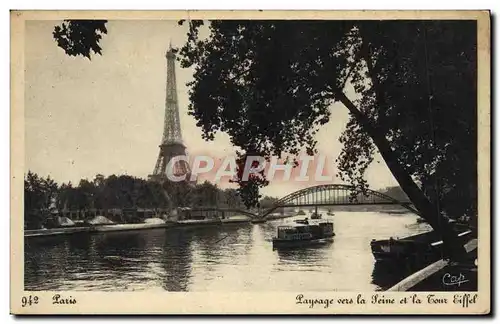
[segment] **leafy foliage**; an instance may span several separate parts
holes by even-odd
[[[57,194],[57,185],[50,177],[44,178],[40,177],[35,173],[29,171],[25,177],[24,182],[24,202],[25,214],[29,217],[25,217],[25,226],[30,227],[39,227],[45,215],[48,215],[53,199],[55,199]]]
[[[338,159],[341,179],[356,184],[360,191],[368,187],[364,174],[373,158],[376,146],[373,142],[373,134],[368,133],[366,122],[390,143],[391,149],[397,153],[397,161],[417,182],[429,199],[452,217],[477,213],[477,201],[476,56],[476,21],[213,21],[209,23],[210,36],[206,39],[199,39],[199,29],[206,23],[194,20],[189,22],[188,42],[179,50],[182,67],[195,66],[194,80],[191,85],[189,111],[196,119],[205,139],[213,139],[216,131],[228,132],[242,159],[246,155],[293,155],[303,148],[312,155],[316,151],[314,136],[319,127],[330,120],[329,106],[344,92],[346,82],[354,87],[358,99],[353,101],[365,119],[364,123],[353,113],[340,140],[344,145]],[[82,55],[90,58],[91,51],[101,54],[99,42],[106,31],[106,21],[72,20],[54,28],[54,37],[68,55]],[[240,196],[248,206],[257,204],[260,197],[258,189],[268,184],[263,176],[256,175],[244,183],[238,179]]]
[[[194,80],[190,85],[190,114],[194,116],[203,130],[206,139],[213,139],[216,131],[228,132],[233,143],[243,151],[264,156],[294,154],[304,148],[312,155],[315,149],[314,135],[321,125],[329,121],[331,104],[343,96],[352,104],[351,117],[340,140],[344,145],[338,159],[341,178],[354,184],[362,191],[369,187],[363,175],[371,162],[377,146],[373,141],[374,136],[381,142],[388,142],[388,147],[397,155],[383,156],[391,167],[395,164],[419,183],[429,200],[438,201],[437,197],[427,188],[434,178],[447,179],[441,181],[438,190],[442,195],[463,196],[462,203],[470,205],[460,207],[460,212],[474,212],[475,184],[475,112],[475,74],[475,23],[459,21],[211,21],[208,39],[198,38],[198,29],[204,23],[192,22],[186,45],[179,50],[182,66],[195,68]],[[253,189],[241,191],[243,195],[254,195],[266,182],[262,181],[242,184]],[[357,99],[349,99],[344,96],[346,82],[354,88]],[[467,173],[464,182],[456,173]]]
[[[241,149],[240,157],[255,155],[265,156],[286,154],[295,155],[303,147],[312,155],[316,143],[314,135],[318,127],[329,121],[328,108],[333,99],[325,95],[328,88],[338,80],[325,83],[324,78],[330,78],[333,72],[340,69],[343,58],[339,56],[328,61],[315,59],[314,55],[328,55],[332,53],[320,52],[320,44],[331,44],[331,49],[337,46],[334,38],[325,28],[328,23],[306,22],[299,24],[293,21],[212,21],[210,25],[211,38],[204,40],[198,38],[198,29],[204,22],[192,21],[186,45],[179,50],[182,67],[196,66],[190,93],[189,113],[198,121],[197,126],[202,128],[204,139],[213,139],[216,131],[228,132],[234,145]],[[242,197],[248,206],[257,204],[260,197],[259,188],[269,183],[261,176],[254,176],[247,181],[238,180]],[[340,26],[336,35],[340,37],[347,24]]]
[[[98,174],[92,181],[81,179],[77,187],[70,182],[59,185],[49,177],[43,178],[30,171],[25,178],[25,220],[29,228],[38,228],[47,221],[50,211],[104,210],[138,208],[161,209],[169,209],[179,207],[216,207],[245,208],[237,189],[221,189],[208,181],[194,186],[183,182],[176,183],[172,182],[157,183],[126,175],[105,177]]]
[[[360,56],[365,57],[365,66],[353,71],[353,84],[360,96],[356,103],[390,142],[392,149],[398,153],[398,161],[405,169],[423,188],[427,197],[437,204],[439,208],[454,218],[464,214],[474,215],[476,211],[477,191],[476,163],[477,159],[476,74],[476,49],[475,22],[453,21],[420,21],[404,22],[395,21],[359,26],[358,34],[365,40]],[[341,138],[344,148],[340,157],[340,168],[347,177],[362,186],[366,184],[363,179],[363,174],[373,157],[373,146],[361,127],[356,125],[356,119],[352,117]]]
[[[62,24],[54,27],[53,36],[57,43],[57,45],[63,49],[67,55],[74,56],[82,55],[90,60],[92,52],[96,54],[102,54],[102,49],[99,43],[102,38],[102,35],[107,33],[106,20],[65,20]]]
[[[293,155],[304,149],[311,155],[315,153],[317,129],[330,120],[330,107],[333,102],[340,101],[350,112],[351,118],[340,140],[344,145],[338,160],[342,179],[352,182],[363,193],[368,186],[364,174],[377,148],[401,187],[429,223],[445,235],[445,243],[449,248],[454,235],[440,217],[443,211],[456,218],[465,213],[475,217],[477,211],[476,106],[477,88],[476,21],[291,21],[242,21],[216,20],[209,23],[209,37],[203,39],[198,36],[204,21],[190,21],[186,44],[178,51],[182,67],[194,67],[194,81],[188,84],[191,88],[189,112],[196,119],[205,139],[213,140],[216,132],[226,132],[241,156],[250,155],[272,156]],[[83,37],[67,28],[58,30],[58,35],[66,35],[61,46],[69,49],[68,55],[82,54],[90,58],[90,48],[100,54],[100,47],[95,47],[101,36],[88,30]],[[268,184],[264,178],[258,175],[247,181],[238,180],[240,194],[246,205],[255,205],[260,200],[259,189]],[[346,83],[355,89],[355,99],[346,95]],[[78,41],[86,39],[86,45],[73,46],[74,40]]]
[[[198,126],[202,128],[206,139],[213,139],[215,131],[227,132],[231,137],[233,143],[249,154],[259,153],[265,156],[287,153],[296,154],[303,145],[312,152],[315,144],[314,135],[317,126],[328,122],[327,112],[331,99],[320,92],[326,91],[332,82],[325,83],[326,73],[317,73],[324,70],[332,75],[339,69],[342,58],[329,60],[326,66],[314,56],[327,54],[319,51],[320,44],[332,44],[330,50],[335,46],[335,37],[324,31],[327,23],[284,21],[280,22],[266,21],[212,21],[210,25],[211,38],[204,40],[196,38],[198,23],[193,21],[187,44],[179,51],[182,67],[196,66],[190,97],[189,111],[198,121]],[[266,127],[258,127],[265,122]]]
[[[408,202],[409,200],[407,196],[403,190],[398,186],[392,186],[388,187],[384,188],[386,189],[380,190],[380,192],[389,196],[391,196],[390,197],[402,202]]]

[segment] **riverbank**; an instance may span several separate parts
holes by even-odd
[[[145,223],[123,224],[104,224],[85,226],[77,226],[52,228],[48,229],[24,230],[24,238],[62,235],[66,235],[78,233],[87,233],[106,232],[119,231],[142,230],[162,228],[182,227],[191,226],[199,226],[218,225],[231,224],[250,223],[251,219],[245,216],[237,216],[224,219],[213,219],[191,220],[170,221],[159,223]]]

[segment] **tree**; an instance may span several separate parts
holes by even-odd
[[[266,196],[265,197],[261,199],[259,203],[261,208],[266,209],[270,208],[275,206],[279,199],[274,197]]]
[[[47,178],[43,178],[32,172],[29,170],[24,179],[24,187],[25,225],[29,228],[38,228],[46,221],[52,201],[57,197],[57,191],[58,187],[57,183],[48,176]]]
[[[194,81],[190,83],[190,114],[194,116],[206,139],[213,139],[216,131],[227,132],[241,157],[258,154],[264,156],[288,154],[295,155],[302,147],[315,154],[315,132],[330,119],[330,107],[333,102],[340,102],[348,109],[351,118],[340,140],[345,144],[338,160],[342,178],[348,180],[363,192],[368,188],[364,174],[377,149],[403,190],[430,225],[442,235],[448,252],[452,255],[463,253],[450,226],[443,220],[442,212],[477,214],[476,141],[476,21],[210,21],[209,38],[201,39],[198,32],[204,21],[190,21],[187,42],[179,51],[182,67],[194,67]],[[260,187],[268,184],[262,176],[256,176],[247,181],[239,181],[239,193],[247,206],[258,204]],[[347,96],[346,86],[354,88],[357,99]],[[449,203],[461,198],[458,204]]]
[[[194,80],[191,84],[189,113],[196,118],[207,139],[213,139],[216,131],[228,132],[233,143],[244,152],[265,156],[297,153],[303,147],[312,155],[315,151],[315,131],[329,120],[331,103],[340,102],[348,109],[351,118],[341,139],[345,145],[339,157],[341,177],[348,180],[363,192],[368,186],[363,176],[377,149],[404,191],[422,215],[434,229],[441,233],[448,253],[455,256],[463,252],[451,228],[443,219],[438,197],[432,195],[425,188],[430,182],[439,191],[442,176],[452,189],[465,194],[457,172],[464,170],[472,188],[466,198],[474,200],[475,190],[476,38],[476,22],[452,21],[211,21],[210,36],[204,40],[197,36],[203,22],[191,21],[187,43],[179,50],[182,67],[194,67]],[[346,84],[353,87],[359,100],[347,95]],[[244,187],[255,186],[254,180],[239,185]],[[258,197],[246,201],[256,202]],[[469,206],[475,203],[466,201]]]
[[[97,195],[97,191],[95,186],[93,182],[86,180],[88,179],[83,179],[79,181],[78,190],[78,209],[92,209],[96,208]]]
[[[214,207],[218,205],[219,201],[219,194],[221,191],[217,186],[207,181],[200,184],[198,184],[194,187],[192,192],[193,200],[192,202],[193,206],[207,206]]]
[[[38,208],[41,208],[43,203],[43,192],[41,180],[39,179],[37,174],[28,171],[28,172],[24,180],[24,197],[25,211],[31,211]]]
[[[40,177],[35,173],[28,171],[24,181],[25,203],[25,209],[29,211],[38,210],[43,210],[48,209],[52,201],[56,196],[58,186],[57,183],[48,176],[47,178]]]
[[[243,203],[239,194],[237,190],[236,189],[228,188],[221,192],[220,196],[224,196],[224,203],[230,208],[240,208],[244,204]]]
[[[176,182],[166,181],[162,184],[162,188],[164,189],[170,200],[169,205],[170,208],[181,207],[185,207],[190,206],[193,198],[192,195],[193,189],[188,183],[184,182]]]
[[[409,200],[407,196],[402,189],[398,186],[390,186],[392,187],[388,187],[380,191],[380,192],[389,196],[401,202],[408,202]]]
[[[144,208],[164,208],[168,207],[168,200],[167,200],[162,187],[160,183],[154,182],[149,182],[141,179],[137,179],[139,186],[139,193],[137,203],[138,206]]]
[[[63,49],[67,55],[74,56],[82,55],[90,60],[92,52],[96,54],[102,54],[102,49],[99,43],[102,38],[102,35],[107,33],[106,20],[65,20],[62,24],[54,27],[53,36],[57,43],[57,45]]]
[[[72,183],[68,181],[67,185],[66,183],[62,183],[58,190],[57,199],[57,206],[59,210],[70,210],[75,204],[75,188],[73,188]]]

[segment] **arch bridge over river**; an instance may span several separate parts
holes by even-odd
[[[340,184],[329,184],[327,185],[318,185],[302,189],[287,195],[280,199],[271,207],[259,212],[234,208],[201,207],[192,210],[201,212],[208,211],[226,213],[239,213],[250,217],[254,219],[265,219],[275,211],[281,208],[306,207],[338,206],[359,205],[399,205],[413,213],[419,214],[410,201],[400,201],[380,192],[368,189],[362,194],[356,194],[353,199],[353,193],[357,193],[355,186]]]

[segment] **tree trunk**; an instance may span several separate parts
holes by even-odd
[[[390,144],[386,138],[384,133],[377,129],[370,121],[352,102],[343,92],[337,94],[337,99],[341,101],[348,109],[371,138],[374,142],[396,180],[420,213],[422,217],[430,224],[435,231],[441,234],[446,255],[455,259],[462,257],[465,252],[463,245],[459,241],[457,235],[448,222],[442,216],[440,212],[427,198],[413,180],[410,175],[399,162],[397,156],[390,146]]]

